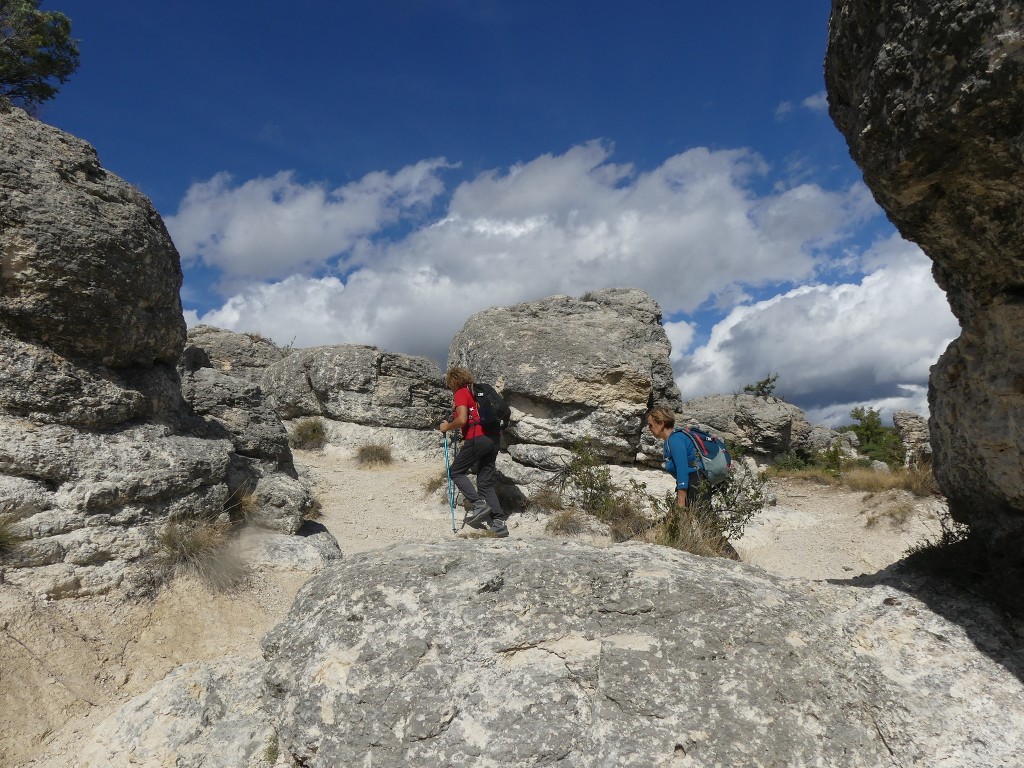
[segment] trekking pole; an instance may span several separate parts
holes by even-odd
[[[449,437],[447,431],[444,435],[445,463],[446,469],[449,506],[450,508],[451,523],[453,534],[457,533],[455,521],[455,493],[450,470]]]

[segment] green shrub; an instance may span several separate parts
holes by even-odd
[[[644,486],[632,480],[627,488],[619,488],[612,482],[610,469],[587,443],[579,443],[572,448],[572,458],[556,478],[554,487],[564,506],[566,501],[573,502],[579,509],[605,523],[614,541],[623,541],[635,538],[659,526],[655,521],[662,521],[660,533],[653,534],[656,541],[700,554],[706,551],[736,557],[727,539],[740,537],[748,521],[768,504],[767,480],[761,476],[738,472],[714,489],[705,508],[689,511],[668,530],[665,523],[676,518],[675,494],[670,494],[669,501],[656,498]],[[696,524],[700,529],[692,533],[688,529]]]
[[[290,445],[294,448],[305,450],[321,450],[327,442],[327,432],[323,420],[319,418],[306,418],[298,421],[294,426],[289,439]]]
[[[769,373],[765,379],[759,380],[752,384],[745,385],[743,389],[746,393],[765,398],[773,395],[775,390],[778,374]]]
[[[881,461],[893,468],[903,467],[905,453],[904,448],[894,428],[882,426],[879,409],[857,407],[851,410],[850,415],[856,422],[856,424],[839,427],[838,431],[852,431],[859,438],[858,452],[874,460]]]
[[[247,570],[239,558],[227,551],[230,535],[230,524],[223,523],[201,522],[188,524],[170,521],[159,534],[159,541],[166,564],[177,572],[185,572],[195,575],[213,589],[226,590],[239,586],[247,577]]]
[[[392,464],[394,460],[391,447],[387,445],[379,444],[368,444],[359,447],[356,454],[356,460],[359,465],[367,467],[388,465]]]

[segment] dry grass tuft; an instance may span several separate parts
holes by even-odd
[[[363,467],[370,467],[388,465],[392,464],[394,460],[391,447],[387,445],[377,444],[368,444],[359,447],[356,454],[356,460],[359,465]]]
[[[910,469],[898,469],[891,472],[878,472],[863,468],[856,468],[844,472],[841,477],[841,482],[853,490],[871,492],[875,493],[894,490],[907,490],[916,496],[925,497],[934,495],[939,491],[930,470]]]
[[[671,512],[663,522],[651,530],[644,538],[651,543],[662,545],[704,557],[717,557],[736,559],[735,551],[723,535],[704,522],[687,507]]]
[[[305,418],[295,424],[289,438],[290,447],[306,450],[322,450],[327,441],[327,432],[323,420],[319,418]]]
[[[423,482],[422,487],[424,496],[430,496],[434,494],[443,487],[446,487],[448,481],[446,472],[439,475],[428,479]]]
[[[22,540],[22,537],[15,533],[13,529],[15,520],[12,516],[2,516],[0,519],[0,562],[11,554]]]
[[[236,556],[227,551],[230,535],[230,524],[203,522],[192,524],[169,522],[159,535],[159,542],[167,565],[176,572],[185,572],[194,575],[215,590],[224,591],[235,588],[242,584],[248,575],[244,563]]]
[[[877,526],[884,522],[891,528],[895,530],[904,530],[915,512],[915,505],[910,501],[887,498],[882,500],[879,506],[875,509],[867,512],[865,527],[872,528]]]
[[[550,512],[565,511],[566,509],[563,499],[562,494],[553,488],[545,486],[534,491],[529,498],[529,506],[538,510]]]
[[[797,468],[788,468],[771,466],[769,469],[769,474],[774,477],[787,478],[806,481],[821,485],[836,486],[841,484],[840,478],[835,474],[826,469],[817,467]]]
[[[587,527],[585,514],[578,509],[568,508],[556,512],[550,516],[545,526],[545,530],[551,534],[565,536],[577,536],[584,532]]]

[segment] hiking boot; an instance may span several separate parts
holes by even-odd
[[[480,529],[488,528],[491,523],[491,509],[484,499],[478,499],[473,505],[473,509],[467,513],[464,519],[464,524]]]
[[[487,529],[494,537],[503,538],[509,536],[509,532],[507,527],[502,521],[496,521],[488,525]]]

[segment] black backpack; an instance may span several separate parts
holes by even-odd
[[[498,392],[491,385],[477,382],[472,385],[471,391],[477,405],[478,423],[487,431],[493,431],[506,428],[511,422],[511,409]]]

